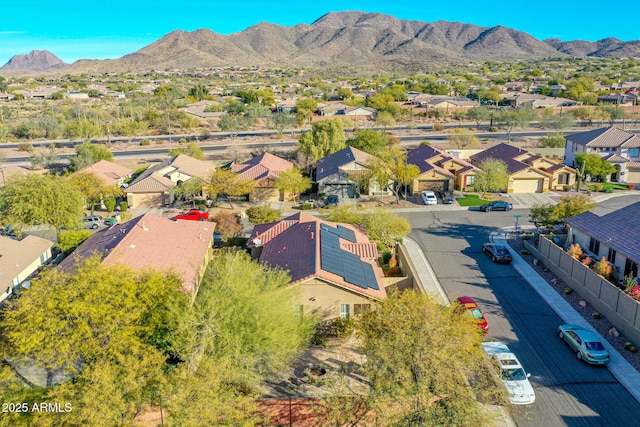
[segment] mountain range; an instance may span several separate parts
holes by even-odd
[[[183,69],[228,66],[256,66],[309,67],[345,66],[384,69],[420,69],[434,64],[463,63],[469,61],[541,59],[555,57],[640,57],[640,40],[627,42],[612,38],[592,42],[584,41],[562,41],[558,39],[539,40],[526,33],[502,26],[484,27],[464,23],[441,21],[430,23],[419,21],[401,20],[389,15],[353,11],[328,13],[309,25],[282,26],[263,22],[235,34],[221,35],[204,28],[190,32],[176,30],[135,52],[117,59],[103,60],[79,60],[72,64],[65,64],[54,55],[42,50],[13,57],[1,70],[18,69],[36,71],[58,69],[67,73],[140,71],[159,70],[168,68]]]

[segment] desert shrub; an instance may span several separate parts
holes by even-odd
[[[61,231],[58,236],[59,244],[61,251],[67,255],[70,253],[78,246],[93,234],[88,230],[67,230],[65,231]]]
[[[279,211],[268,206],[252,206],[246,210],[247,217],[250,223],[255,225],[260,224],[276,221],[280,218],[280,213]]]
[[[601,319],[602,317],[602,315],[598,312],[593,312],[592,314],[592,318],[597,319]]]
[[[631,342],[627,342],[624,344],[624,348],[629,351],[633,353],[637,352],[638,351],[636,346]]]
[[[392,253],[388,251],[384,251],[381,255],[383,265],[384,264],[388,264],[392,256]]]
[[[140,145],[143,146],[147,146],[151,145],[151,141],[148,139],[143,139],[140,141]]]
[[[571,190],[572,188],[572,186],[570,185],[563,185],[563,191],[567,192]]]
[[[396,258],[394,257],[393,257],[389,259],[388,264],[390,269],[397,267],[398,263]]]
[[[609,278],[611,276],[612,270],[612,266],[607,262],[606,257],[603,256],[593,267],[594,271],[599,275],[605,278]]]
[[[33,147],[30,143],[26,142],[25,142],[18,144],[17,149],[18,151],[25,152],[29,152],[33,151]]]
[[[624,291],[628,294],[632,293],[634,289],[638,284],[637,277],[635,277],[630,274],[626,276],[625,276],[623,280]]]
[[[576,243],[571,245],[569,249],[568,248],[567,253],[577,260],[581,260],[584,256],[584,252],[580,246],[579,243]]]
[[[128,203],[125,201],[121,201],[119,205],[121,213],[122,212],[126,212],[128,208]]]
[[[564,290],[564,294],[566,295],[570,295],[573,291],[570,287],[565,287]]]
[[[116,204],[116,199],[113,197],[107,197],[103,202],[107,210],[110,212],[114,211]]]
[[[301,209],[304,210],[311,210],[313,207],[314,206],[310,203],[304,203],[301,205]]]
[[[439,132],[444,131],[444,125],[440,123],[437,123],[433,125],[433,130]]]
[[[523,255],[529,255],[531,254],[529,250],[525,249],[521,249],[523,250],[520,250],[520,253]]]
[[[634,190],[635,188],[635,184],[631,183],[629,184],[628,185],[628,190]]]

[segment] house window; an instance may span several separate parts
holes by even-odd
[[[568,174],[564,173],[560,174],[559,173],[558,179],[558,183],[561,184],[568,184]]]
[[[593,238],[590,238],[589,247],[589,251],[596,255],[599,255],[599,250],[600,242],[597,240]]]
[[[610,248],[609,247],[607,258],[610,263],[615,263],[616,253],[616,251]]]
[[[476,178],[475,175],[468,175],[466,178],[466,185],[468,186],[474,183]]]
[[[340,307],[340,318],[344,319],[350,317],[350,305],[348,304],[341,304]]]
[[[638,264],[629,259],[626,259],[625,265],[624,276],[626,276],[630,275],[636,277],[637,277],[638,273]]]
[[[357,316],[363,314],[371,310],[371,304],[354,304],[354,315]]]
[[[640,148],[633,148],[629,149],[629,157],[638,157],[640,154]]]

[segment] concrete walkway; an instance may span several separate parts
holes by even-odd
[[[525,261],[515,250],[511,249],[513,260],[512,265],[516,270],[565,323],[578,325],[596,334],[612,356],[607,368],[614,376],[636,400],[640,403],[640,373],[614,348],[596,331],[590,325],[578,312]],[[491,233],[490,240],[496,243],[508,245],[506,237],[508,232],[513,231],[513,227]]]

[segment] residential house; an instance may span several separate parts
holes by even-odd
[[[630,275],[638,278],[638,265],[640,265],[640,201],[612,212],[601,216],[588,212],[569,218],[566,222],[569,227],[568,243],[578,243],[585,253],[595,259],[599,260],[604,256],[614,267],[613,274],[618,280]]]
[[[565,164],[575,167],[575,154],[584,152],[589,153],[596,153],[616,167],[616,171],[609,177],[611,182],[634,183],[640,183],[640,135],[611,126],[574,134],[566,135],[565,156]]]
[[[331,223],[301,212],[279,221],[255,226],[248,243],[253,257],[266,265],[287,270],[291,277],[291,285],[300,288],[299,301],[301,312],[318,316],[322,320],[345,318],[365,312],[376,302],[386,298],[386,292],[382,282],[383,274],[376,261],[378,255],[376,244],[370,241],[360,228],[352,225]]]
[[[359,188],[359,185],[350,177],[354,174],[366,171],[366,165],[373,156],[365,152],[349,146],[318,161],[315,180],[318,184],[318,193],[324,193],[328,195],[336,195],[342,198],[353,198],[358,196],[362,192],[367,195],[373,196],[388,195],[391,193],[387,186],[381,186],[375,179],[371,179],[366,188]]]
[[[63,269],[71,268],[82,259],[97,254],[101,257],[103,263],[110,265],[122,265],[141,271],[147,268],[163,270],[172,269],[181,277],[183,289],[187,292],[193,294],[197,292],[199,282],[210,258],[214,232],[216,224],[212,222],[190,221],[174,221],[148,213],[123,223],[98,231],[86,240],[58,265]]]
[[[471,163],[479,167],[486,159],[497,159],[506,163],[509,176],[508,185],[506,191],[510,193],[524,193],[543,192],[562,189],[564,185],[572,186],[575,182],[576,171],[572,168],[545,158],[539,155],[506,143],[502,143],[470,156]]]
[[[173,187],[191,179],[199,179],[206,181],[209,175],[214,169],[213,165],[209,162],[196,159],[184,154],[181,154],[171,159],[166,160],[150,167],[133,180],[125,190],[127,197],[127,202],[130,207],[143,207],[164,206],[172,202],[170,192]]]
[[[131,171],[130,169],[115,163],[105,160],[101,160],[91,165],[74,173],[74,175],[85,172],[94,173],[106,186],[111,187],[123,185],[125,180],[131,176]]]
[[[251,159],[239,164],[232,164],[231,169],[239,175],[239,179],[243,181],[248,180],[252,180],[256,181],[256,185],[252,192],[249,196],[250,200],[263,201],[281,201],[285,200],[285,194],[275,187],[275,182],[278,178],[281,172],[291,169],[294,165],[289,161],[269,153],[264,153]]]
[[[539,108],[573,106],[577,105],[577,101],[564,98],[553,97],[537,94],[531,94],[512,92],[500,94],[501,99],[503,100],[498,103],[504,106],[510,106],[515,108],[527,106],[534,108]]]
[[[420,170],[420,174],[411,182],[411,192],[415,194],[427,190],[448,192],[457,189],[463,190],[473,185],[474,178],[479,169],[467,161],[459,158],[445,151],[440,150],[430,145],[422,145],[407,152],[406,164],[412,164],[417,166]]]
[[[52,252],[53,242],[33,235],[28,235],[19,240],[5,236],[0,236],[0,302],[4,300],[10,295],[34,273],[43,265],[47,264],[52,259]]]
[[[611,94],[606,94],[598,96],[598,102],[601,103],[615,104],[617,106],[630,106],[635,105],[638,97],[633,93],[627,93],[623,94],[619,93],[615,93]]]

